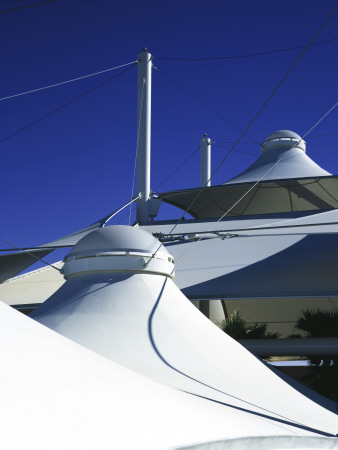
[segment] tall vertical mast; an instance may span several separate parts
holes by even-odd
[[[138,55],[138,99],[137,122],[138,139],[137,160],[137,193],[142,195],[137,202],[136,218],[138,223],[143,224],[147,224],[149,220],[150,175],[151,136],[151,83],[152,69],[151,54],[145,49]]]
[[[202,187],[206,186],[210,186],[211,168],[211,139],[207,137],[207,134],[204,135],[200,142],[200,186]],[[199,302],[199,309],[206,317],[210,318],[210,300],[204,300]]]
[[[207,134],[204,135],[200,142],[200,186],[210,186],[211,168],[211,139],[207,137]]]

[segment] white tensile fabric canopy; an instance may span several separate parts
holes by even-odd
[[[326,401],[312,393],[312,399],[282,380],[263,363],[215,326],[199,312],[177,288],[171,279],[172,267],[170,256],[162,247],[156,258],[148,258],[158,249],[159,242],[139,229],[116,226],[105,228],[88,235],[74,248],[67,258],[64,268],[67,281],[55,294],[34,312],[33,316],[37,321],[109,359],[148,377],[207,401],[244,414],[242,425],[246,428],[246,417],[260,417],[293,431],[291,433],[337,434],[338,420],[334,403]],[[105,252],[102,252],[101,242],[105,242]],[[132,246],[128,245],[130,236],[134,241]],[[258,436],[261,432],[257,429],[254,435]]]
[[[0,375],[1,417],[0,429],[1,437],[1,447],[7,450],[18,449],[32,450],[41,449],[110,449],[151,450],[181,448],[190,448],[193,444],[207,442],[197,448],[208,449],[211,442],[218,441],[218,449],[227,448],[239,439],[244,439],[245,448],[252,448],[252,442],[260,448],[269,447],[282,443],[287,447],[306,443],[311,448],[334,448],[335,440],[301,428],[296,428],[236,409],[226,407],[157,383],[125,368],[80,346],[5,305],[0,303],[1,370]],[[260,440],[250,439],[259,434]]]
[[[323,169],[305,154],[305,142],[296,133],[286,130],[281,130],[271,134],[263,143],[260,157],[246,170],[226,183],[227,185],[232,184],[254,182],[262,179],[268,181],[286,179],[317,178],[332,176],[329,172]]]
[[[160,199],[187,211],[195,218],[199,219],[220,217],[224,215],[230,216],[244,216],[251,215],[309,211],[338,209],[338,179],[319,166],[305,154],[305,143],[297,133],[286,130],[281,130],[271,134],[263,143],[261,156],[246,170],[222,185],[203,188],[187,189],[158,194]]]
[[[330,210],[338,208],[338,179],[335,175],[327,177],[284,179],[258,182],[254,181],[201,188],[196,188],[162,193],[157,196],[165,202],[181,208],[197,219],[218,218],[224,216],[230,217],[237,216],[249,216],[263,214],[271,214],[310,211]]]

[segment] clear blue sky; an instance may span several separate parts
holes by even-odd
[[[33,4],[39,0],[0,0],[0,11],[13,10],[0,14],[1,51],[0,98],[48,85],[135,60],[144,46],[155,56],[154,64],[163,73],[172,78],[241,128],[245,128],[302,51],[298,50],[248,58],[199,61],[173,61],[160,58],[201,58],[249,54],[304,45],[309,42],[334,7],[335,0],[260,1],[238,0],[59,0],[26,8],[15,9]],[[74,103],[13,137],[1,143],[1,218],[0,237],[21,246],[35,246],[68,234],[93,222],[126,203],[131,196],[136,140],[137,69],[135,67]],[[215,141],[234,141],[240,133],[154,70],[153,77],[152,155],[152,188],[156,187],[175,167],[197,147],[204,131]],[[251,128],[248,134],[259,142],[276,129],[290,129],[303,136],[336,98],[338,73],[338,40],[329,43],[309,48],[286,81]],[[109,78],[115,73],[108,73],[59,87],[0,102],[1,116],[0,140]],[[338,133],[337,120],[338,108],[306,138],[308,155],[329,172],[338,173]],[[162,191],[197,186],[199,182],[199,158],[198,154],[162,187]],[[213,184],[221,183],[242,171],[255,160],[255,155],[233,152],[215,178]],[[315,42],[338,38],[338,10],[318,35]],[[221,161],[227,149],[214,147],[212,157],[213,169]],[[242,143],[237,149],[258,155],[260,150],[258,144]],[[189,122],[178,113],[173,101]]]

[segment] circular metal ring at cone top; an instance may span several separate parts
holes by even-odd
[[[99,229],[88,234],[77,243],[66,257],[63,272],[65,278],[91,272],[138,272],[158,274],[174,278],[174,259],[154,236],[138,228],[121,225],[116,225]]]
[[[302,150],[306,153],[306,144],[304,140],[296,133],[292,131],[286,130],[278,130],[269,135],[263,142],[261,146],[261,153],[262,155],[265,151],[277,149],[285,150],[293,148],[297,148]]]

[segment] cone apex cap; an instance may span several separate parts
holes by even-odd
[[[88,234],[77,243],[66,257],[63,269],[65,278],[67,279],[72,276],[92,272],[140,272],[151,273],[168,276],[174,278],[174,259],[161,244],[157,239],[150,234],[138,228],[121,225],[116,225],[99,229]]]
[[[278,149],[283,150],[288,150],[292,148],[297,148],[302,150],[306,153],[306,144],[304,140],[296,133],[292,131],[288,130],[277,130],[269,135],[263,142],[261,146],[261,153],[262,155],[265,151]]]

